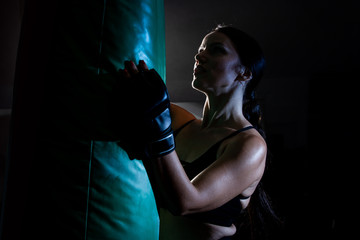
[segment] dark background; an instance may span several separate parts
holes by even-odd
[[[246,1],[240,0],[191,0],[165,0],[167,75],[166,79],[171,100],[175,102],[186,103],[198,111],[204,99],[203,95],[191,89],[192,72],[195,54],[204,35],[219,23],[231,24],[247,32],[257,39],[263,48],[267,61],[267,69],[258,93],[263,101],[269,148],[272,154],[269,170],[265,176],[267,189],[272,198],[275,209],[285,221],[285,232],[274,239],[345,239],[356,231],[358,220],[357,207],[358,203],[357,168],[358,163],[357,116],[356,97],[358,93],[359,45],[359,1],[305,0],[275,0],[271,1],[261,0]],[[0,169],[3,169],[8,140],[14,73],[22,10],[24,0],[1,0],[0,7]],[[0,184],[3,180],[3,170],[1,173]]]

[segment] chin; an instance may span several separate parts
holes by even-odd
[[[202,93],[206,93],[204,92],[204,88],[203,86],[200,82],[195,79],[194,79],[192,83],[192,87],[193,89]]]
[[[202,85],[198,82],[200,81],[195,77],[194,76],[192,83],[192,88],[197,90],[201,90],[198,88],[202,86],[199,85]]]

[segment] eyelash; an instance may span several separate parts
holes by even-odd
[[[222,47],[218,46],[214,46],[211,50],[210,48],[210,52],[215,52],[226,53],[226,50]]]
[[[214,46],[212,47],[211,47],[209,51],[210,53],[214,53],[219,52],[225,54],[226,52],[226,50],[222,47],[218,46]],[[200,49],[199,48],[198,53],[202,53],[200,52],[204,51],[204,49]]]

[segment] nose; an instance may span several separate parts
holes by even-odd
[[[204,63],[206,61],[206,57],[204,55],[202,50],[201,52],[197,53],[194,57],[195,61],[199,63]]]

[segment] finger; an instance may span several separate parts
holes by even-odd
[[[139,68],[140,72],[142,70],[149,70],[147,65],[144,60],[140,60],[139,63]]]
[[[128,71],[127,69],[120,69],[119,72],[121,76],[127,78],[131,78],[131,76]]]
[[[126,61],[124,62],[125,68],[130,74],[135,74],[139,72],[135,64],[131,61]]]

